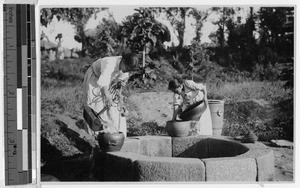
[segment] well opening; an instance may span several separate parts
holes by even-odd
[[[177,152],[175,151],[173,153],[173,157],[192,158],[197,158],[202,159],[209,158],[230,157],[234,157],[241,154],[245,153],[250,149],[245,146],[239,143],[234,142],[226,140],[217,139],[211,138],[206,138],[200,140],[185,148],[182,148],[182,151]],[[176,144],[182,145],[182,143],[174,142],[173,143],[173,150],[178,150],[177,149]]]

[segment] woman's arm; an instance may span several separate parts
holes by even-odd
[[[101,72],[101,73],[97,81],[97,83],[100,89],[101,93],[104,98],[104,102],[109,108],[112,104],[112,100],[111,96],[109,92],[109,88],[111,81],[111,76],[115,68],[116,64],[114,61],[111,62],[106,59],[102,59],[100,63],[98,62],[96,66],[101,66],[100,68]],[[102,69],[103,67],[103,70],[101,70]]]
[[[191,80],[185,80],[185,82],[184,82],[186,86],[186,87],[190,88],[190,89],[195,91],[197,90],[201,90],[201,91],[205,90],[206,87],[205,84],[199,83],[197,83]]]
[[[101,92],[105,99],[104,101],[105,105],[105,106],[109,107],[112,106],[113,103],[112,100],[111,96],[109,92],[109,88],[108,86],[104,86],[101,88]]]
[[[175,121],[177,117],[182,111],[179,105],[174,105],[173,118],[172,120]]]
[[[177,117],[182,111],[181,107],[183,100],[182,102],[182,97],[179,95],[175,93],[174,96],[174,101],[173,108],[174,108],[173,112],[173,116],[172,120],[175,121]]]
[[[186,87],[187,87],[191,90],[195,91],[199,91],[198,92],[197,96],[193,99],[193,102],[197,102],[202,100],[207,101],[207,96],[206,85],[201,83],[197,83],[191,80],[186,80],[185,83]]]

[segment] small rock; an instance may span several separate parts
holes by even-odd
[[[245,143],[255,143],[258,139],[258,137],[251,131],[249,131],[247,135],[243,137],[241,141]]]
[[[292,142],[285,140],[274,140],[274,139],[270,141],[273,146],[280,147],[284,147],[291,148],[292,150],[293,146],[293,142]]]
[[[242,140],[243,138],[243,136],[235,136],[234,139],[237,140]]]
[[[252,101],[256,103],[262,107],[268,107],[270,105],[269,102],[268,102],[263,99],[252,99]]]

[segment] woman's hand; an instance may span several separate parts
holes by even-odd
[[[118,131],[116,127],[115,128],[113,124],[106,124],[103,126],[103,130],[100,132],[108,133],[112,133],[110,134],[117,133],[118,133]]]
[[[123,106],[121,110],[121,116],[123,117],[127,117],[129,114],[129,112],[125,106]]]
[[[176,121],[177,117],[181,114],[182,110],[182,108],[181,107],[176,105],[177,106],[174,106],[173,118],[172,121]]]
[[[110,96],[107,97],[106,96],[104,102],[105,106],[110,107],[112,106],[113,102]]]
[[[104,86],[103,88],[102,86],[102,93],[104,96],[104,102],[105,106],[110,107],[111,107],[113,103],[112,99],[108,90],[108,86]]]

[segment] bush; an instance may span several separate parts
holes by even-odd
[[[240,136],[245,136],[248,132],[248,130],[251,130],[257,136],[259,141],[269,141],[273,139],[283,139],[285,134],[284,129],[281,125],[275,126],[263,120],[259,119],[249,119],[249,121],[245,123],[235,122],[236,123],[231,123],[227,121],[224,124],[223,130],[222,131],[222,135],[231,136],[231,137]]]
[[[286,109],[292,109],[292,107],[284,102],[284,108],[277,105],[282,105],[281,103],[270,106],[269,104],[265,105],[265,106],[253,101],[236,102],[232,102],[225,104],[225,112],[224,116],[225,120],[222,134],[228,136],[233,136],[244,135],[249,131],[247,130],[252,130],[258,137],[260,141],[269,141],[273,139],[289,139],[289,140],[293,138],[293,123],[293,119],[292,112]]]
[[[289,63],[284,64],[284,67],[281,73],[280,78],[282,80],[286,81],[286,83],[284,87],[287,88],[293,89],[294,87],[294,66],[293,62]]]
[[[274,81],[278,80],[281,74],[282,70],[282,66],[278,63],[273,64],[269,63],[265,65],[260,64],[256,63],[252,74],[253,79],[256,80],[262,81],[266,80],[270,81]]]
[[[290,99],[283,99],[278,102],[275,107],[279,109],[278,114],[274,120],[274,123],[283,129],[282,139],[283,138],[292,141],[293,141],[294,135],[294,102],[293,98],[288,98]]]

